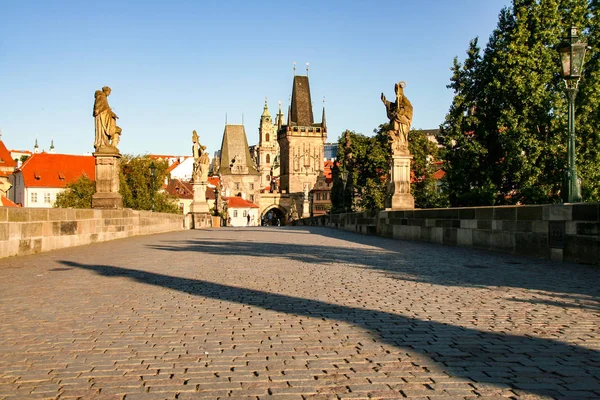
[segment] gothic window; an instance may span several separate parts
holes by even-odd
[[[235,184],[235,189],[238,190],[239,190],[239,184],[237,181]]]
[[[266,133],[265,138],[265,139],[268,143],[270,141],[270,137],[269,133]]]
[[[249,186],[250,190],[254,190],[254,183],[250,183]]]
[[[266,163],[269,164],[270,162],[270,156],[268,153],[266,156]]]

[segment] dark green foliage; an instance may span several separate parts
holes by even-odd
[[[566,163],[567,123],[567,106],[557,50],[570,25],[574,24],[589,35],[589,44],[593,45],[598,36],[596,3],[585,0],[514,0],[512,6],[501,11],[498,24],[482,54],[476,40],[471,41],[464,64],[455,59],[452,69],[453,73],[449,87],[454,90],[455,96],[445,121],[441,128],[441,141],[445,148],[442,156],[446,163],[445,185],[453,206],[504,204],[529,204],[559,202]],[[591,51],[588,56],[577,102],[577,166],[583,181],[584,201],[600,201],[600,177],[597,166],[600,161],[597,128],[600,122],[598,111],[600,80],[597,76],[598,64],[598,52]]]
[[[56,200],[53,207],[62,208],[91,208],[92,204],[92,197],[96,190],[95,182],[85,175],[82,175],[77,181],[67,184],[66,189],[62,192],[57,194]]]
[[[411,192],[414,198],[416,208],[431,208],[448,207],[448,202],[446,192],[440,190],[437,186],[434,174],[438,169],[434,163],[439,157],[439,152],[437,144],[431,141],[422,130],[412,130],[409,134],[409,149],[413,157],[411,164],[411,173],[412,177]]]
[[[159,191],[167,175],[168,162],[154,160],[157,170],[156,176],[153,180],[150,173],[150,166],[153,161],[149,156],[136,156],[124,155],[121,161],[120,182],[120,190],[123,200],[123,207],[138,210],[152,210],[152,197],[154,192],[154,211],[159,212],[178,213],[180,212],[172,196]],[[84,175],[75,182],[67,185],[67,189],[58,195],[54,206],[62,208],[92,208],[92,197],[95,192],[95,182]]]
[[[120,186],[120,192],[123,198],[123,207],[139,210],[152,210],[153,198],[154,196],[154,211],[159,212],[178,213],[179,209],[171,196],[158,190],[162,189],[162,184],[167,176],[168,162],[161,160],[154,160],[147,156],[138,156],[124,155],[121,161]],[[153,180],[150,171],[150,167],[153,162],[156,167],[156,175]]]

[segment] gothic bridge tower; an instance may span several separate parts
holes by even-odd
[[[318,123],[314,122],[309,81],[308,76],[294,76],[291,103],[288,113],[287,125],[282,125],[278,128],[277,137],[280,149],[280,188],[291,194],[297,194],[305,191],[305,187],[308,183],[308,190],[312,190],[315,186],[317,178],[324,168],[324,144],[327,138],[327,129],[325,119],[325,111],[323,107],[322,122]]]

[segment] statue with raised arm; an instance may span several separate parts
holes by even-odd
[[[210,162],[208,153],[206,151],[206,146],[200,144],[199,136],[196,131],[193,131],[192,139],[193,141],[193,147],[192,147],[194,159],[193,172],[193,183],[208,182],[208,176],[209,166]]]
[[[104,149],[109,152],[118,152],[117,145],[119,141],[121,133],[121,128],[116,125],[117,116],[111,109],[108,103],[107,97],[111,94],[111,90],[107,85],[101,89],[95,92],[95,98],[93,116],[95,119],[95,137],[94,146],[97,153]]]
[[[406,83],[402,81],[396,84],[395,83],[396,102],[392,102],[388,101],[383,93],[381,95],[381,99],[385,106],[391,127],[390,136],[392,143],[392,149],[394,154],[399,153],[408,153],[408,134],[412,122],[413,114],[413,108],[410,102],[406,97],[403,90],[406,85]]]

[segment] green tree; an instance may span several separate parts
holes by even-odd
[[[476,40],[471,42],[464,65],[455,59],[450,87],[454,90],[453,102],[442,128],[442,142],[446,148],[443,157],[446,162],[446,184],[452,206],[473,205],[558,202],[566,164],[567,122],[567,107],[559,70],[557,47],[569,26],[575,24],[592,36],[595,29],[590,17],[596,1],[580,0],[513,0],[512,6],[501,10],[498,24],[481,56]],[[584,177],[584,200],[597,200],[600,182],[597,178],[598,152],[598,137],[593,128],[598,125],[598,80],[593,76],[595,55],[592,56],[581,85],[577,106],[578,128],[581,138],[578,142],[578,167]]]
[[[446,192],[439,190],[434,175],[437,170],[434,161],[439,160],[439,152],[437,144],[431,141],[425,133],[421,129],[411,130],[409,134],[409,150],[413,157],[411,164],[411,173],[412,177],[411,192],[415,201],[415,207],[420,208],[433,208],[446,207],[448,204]]]
[[[148,156],[140,156],[124,155],[121,161],[120,182],[120,192],[123,198],[123,207],[139,210],[152,210],[152,206],[154,201],[154,211],[159,212],[178,213],[179,209],[176,204],[173,197],[161,191],[162,185],[168,173],[168,163],[163,160],[154,160]],[[150,171],[151,164],[154,163],[156,170],[156,176],[153,178]]]
[[[96,190],[95,180],[94,182],[86,175],[82,175],[79,179],[66,185],[65,190],[57,194],[56,200],[53,207],[62,208],[91,208],[92,204],[92,197]]]

